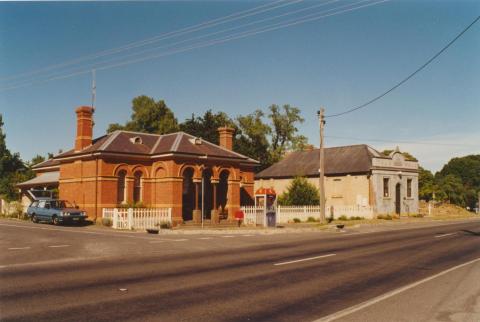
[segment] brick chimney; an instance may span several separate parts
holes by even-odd
[[[84,149],[92,144],[93,128],[93,108],[89,106],[81,106],[76,109],[77,119],[77,132],[75,142],[75,151],[80,151]]]
[[[218,128],[219,136],[219,144],[220,146],[229,150],[233,150],[233,135],[235,130],[232,128],[225,126],[226,127],[222,127]]]

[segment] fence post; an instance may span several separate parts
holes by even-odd
[[[172,222],[172,217],[171,216],[172,208],[168,208],[168,219],[171,224]]]
[[[133,219],[133,208],[128,208],[127,215],[127,226],[130,231],[132,229]]]
[[[114,229],[118,229],[118,209],[116,208],[114,208],[113,211],[112,226]]]

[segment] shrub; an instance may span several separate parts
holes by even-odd
[[[377,219],[392,220],[394,218],[390,215],[388,214],[386,215],[379,215],[378,214]]]
[[[111,218],[102,218],[101,222],[103,226],[111,227],[113,223]]]
[[[308,217],[307,222],[317,222],[318,220],[313,217]]]
[[[298,218],[294,218],[293,221],[295,223],[299,223],[302,221]]]
[[[364,217],[356,216],[352,216],[351,215],[350,220],[361,220],[366,219]]]
[[[169,222],[161,222],[159,225],[160,229],[170,229],[171,227],[171,223]]]
[[[347,221],[348,219],[346,215],[342,215],[337,219],[343,221]]]
[[[278,203],[281,205],[291,206],[296,205],[319,205],[319,190],[304,177],[296,177],[289,185],[286,192],[279,196]]]
[[[423,218],[424,216],[425,215],[419,213],[417,214],[412,214],[408,215],[411,217],[418,218]]]

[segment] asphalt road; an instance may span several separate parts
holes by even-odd
[[[478,261],[448,272],[451,268],[480,258],[480,220],[427,227],[376,232],[278,234],[154,235],[112,232],[81,227],[59,227],[1,220],[0,226],[0,316],[2,321],[292,321],[311,321],[325,317],[346,321],[392,321],[423,321],[443,312],[441,308],[434,309],[425,303],[440,303],[456,293],[465,295],[465,301],[473,302],[470,310],[477,310],[476,302],[480,297],[480,286],[476,283],[479,269]],[[439,273],[439,277],[350,313],[334,316],[340,312]],[[476,313],[456,312],[457,321],[469,321]],[[403,311],[399,310],[399,303],[413,303]]]

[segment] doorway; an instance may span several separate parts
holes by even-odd
[[[395,195],[395,213],[399,215],[401,214],[401,184],[399,183],[396,184]]]

